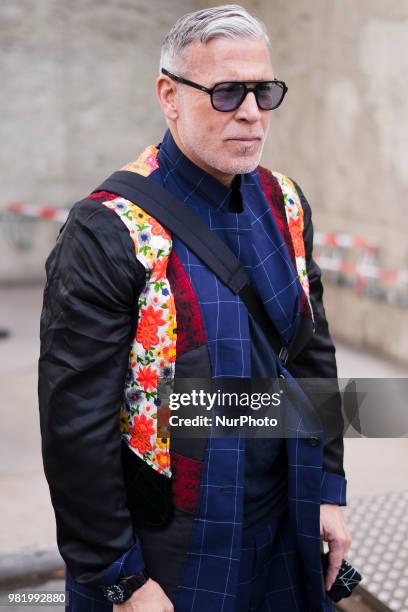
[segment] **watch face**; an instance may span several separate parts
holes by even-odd
[[[119,604],[126,602],[131,597],[135,590],[136,590],[145,584],[149,577],[147,573],[143,570],[135,575],[119,580],[117,584],[110,585],[102,588],[105,597],[110,603]]]
[[[124,588],[120,585],[113,585],[104,588],[104,595],[111,603],[115,604],[119,604],[125,602],[124,593]]]

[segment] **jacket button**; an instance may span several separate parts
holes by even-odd
[[[314,447],[318,446],[319,442],[319,437],[311,437],[308,439],[310,446]]]

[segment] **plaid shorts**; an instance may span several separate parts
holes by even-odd
[[[243,538],[241,552],[237,597],[236,612],[285,612],[289,610],[303,612],[307,609],[304,581],[301,563],[296,552],[294,536],[289,529],[285,529],[285,524],[288,520],[286,512],[281,518],[272,521],[251,536]]]

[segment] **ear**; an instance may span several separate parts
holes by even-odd
[[[172,121],[176,121],[178,117],[177,94],[176,84],[168,77],[164,75],[160,75],[157,79],[156,84],[156,93],[163,112],[166,118]]]

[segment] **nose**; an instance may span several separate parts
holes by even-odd
[[[254,91],[249,91],[246,96],[242,103],[236,112],[236,118],[252,122],[258,121],[260,119],[261,115],[260,109],[258,107]]]

